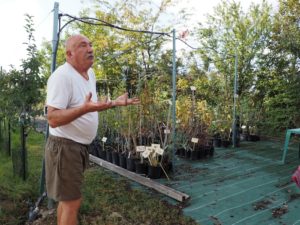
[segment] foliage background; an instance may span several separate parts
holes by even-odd
[[[231,129],[233,118],[233,96],[235,69],[238,77],[237,113],[240,117],[241,125],[245,125],[251,133],[276,137],[283,137],[286,129],[300,127],[300,91],[299,69],[300,35],[300,4],[298,0],[279,0],[279,9],[273,14],[270,6],[264,1],[260,4],[252,4],[247,10],[243,10],[239,2],[222,0],[213,13],[208,15],[206,24],[199,24],[189,30],[189,35],[196,40],[197,46],[190,46],[189,50],[177,55],[176,63],[177,79],[177,96],[176,107],[177,129],[179,144],[184,144],[197,135],[204,142],[216,131],[227,131]],[[142,101],[141,106],[116,109],[100,114],[99,136],[121,137],[124,150],[131,151],[133,145],[137,145],[145,138],[152,142],[160,141],[160,128],[170,128],[170,108],[168,103],[172,96],[171,80],[172,76],[172,51],[166,47],[171,43],[171,36],[154,34],[146,34],[142,32],[130,32],[105,26],[94,26],[76,21],[69,24],[60,35],[60,42],[57,53],[57,65],[64,64],[64,42],[71,34],[80,32],[88,37],[93,43],[96,59],[93,67],[96,73],[99,96],[107,95],[113,98],[126,91],[132,96],[139,96]],[[18,157],[20,148],[26,152],[27,148],[22,147],[22,141],[36,125],[35,120],[43,115],[46,82],[51,73],[50,69],[52,49],[50,43],[44,43],[41,49],[37,49],[34,38],[34,26],[31,15],[26,15],[24,27],[28,35],[24,43],[27,47],[27,54],[19,70],[13,66],[7,71],[0,71],[0,134],[1,152],[11,159]],[[176,26],[177,20],[170,26],[166,27],[160,22],[167,8],[177,1],[161,0],[157,11],[153,11],[152,2],[144,0],[114,1],[93,0],[94,7],[83,9],[80,13],[79,17],[92,17],[120,27],[138,30],[169,32]],[[188,21],[188,14],[182,10],[178,16],[181,21]],[[10,182],[6,181],[8,186],[1,186],[0,193],[8,191]],[[29,168],[28,181],[36,181],[37,177],[32,175]],[[187,40],[177,32],[177,42]],[[63,17],[61,22],[65,23],[69,21],[68,17]],[[191,86],[196,88],[195,92],[190,91]],[[11,189],[7,194],[14,195]],[[237,67],[234,66],[237,58]]]

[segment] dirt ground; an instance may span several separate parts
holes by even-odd
[[[47,209],[40,209],[39,214],[36,220],[32,222],[26,222],[25,225],[56,225],[56,210],[54,209],[49,210]]]

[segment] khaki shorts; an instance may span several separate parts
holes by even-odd
[[[88,151],[88,145],[84,145],[65,138],[57,137],[50,135],[47,140],[45,148],[45,161],[46,183],[46,188],[48,197],[57,201],[64,201],[75,200],[81,198],[81,189],[84,177],[83,174],[88,165],[89,156]]]

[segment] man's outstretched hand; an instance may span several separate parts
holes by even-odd
[[[140,100],[136,97],[132,98],[128,98],[128,93],[124,93],[124,94],[118,97],[114,100],[112,102],[112,106],[120,106],[135,105],[140,104]]]
[[[86,97],[86,100],[84,105],[82,106],[85,108],[84,113],[89,112],[100,111],[108,109],[115,106],[119,106],[136,105],[140,103],[140,100],[137,98],[136,97],[132,98],[128,98],[128,93],[124,93],[124,94],[118,97],[114,100],[110,100],[106,97],[101,99],[96,102],[91,101],[92,95],[90,92]]]
[[[94,102],[91,100],[92,96],[92,93],[89,93],[86,97],[85,105],[84,105],[87,112],[89,112],[100,111],[105,110],[111,107],[112,103],[113,102],[109,101],[107,97],[105,97],[101,99],[96,102]]]

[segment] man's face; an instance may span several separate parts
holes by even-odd
[[[83,67],[90,68],[92,65],[94,61],[94,58],[92,45],[90,41],[86,38],[82,36],[79,36],[75,43],[76,43],[74,46],[74,60],[76,61],[77,65],[79,65]]]

